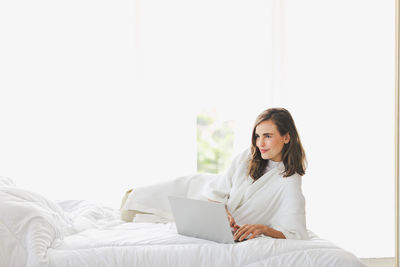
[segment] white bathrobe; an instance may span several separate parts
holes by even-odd
[[[251,150],[247,149],[235,158],[226,172],[218,175],[201,173],[180,177],[161,183],[149,186],[134,188],[128,197],[124,209],[146,212],[152,214],[137,214],[132,222],[149,222],[162,223],[174,221],[167,196],[172,195],[204,200],[209,199],[225,203],[238,225],[249,224],[263,224],[282,232],[287,239],[308,239],[305,220],[305,201],[301,189],[301,176],[296,174],[286,178],[281,175],[285,167],[280,163],[261,177],[254,184],[251,177],[247,175],[247,165]]]
[[[238,225],[249,224],[263,224],[268,226],[283,233],[287,239],[308,239],[305,216],[305,200],[301,188],[302,177],[297,174],[287,177],[283,177],[284,166],[282,162],[255,181],[247,175],[248,161],[250,157],[250,149],[246,149],[245,151],[236,156],[229,168],[224,174],[215,179],[204,188],[203,195],[208,198],[217,201],[225,203]]]

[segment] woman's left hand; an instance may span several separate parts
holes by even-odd
[[[252,239],[258,235],[263,234],[266,230],[267,226],[262,224],[244,224],[235,232],[234,236],[234,240],[242,241],[248,236],[251,234],[252,234],[252,236],[246,239]]]

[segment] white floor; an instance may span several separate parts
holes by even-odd
[[[395,267],[395,258],[366,258],[362,259],[362,257],[360,260],[369,267]]]

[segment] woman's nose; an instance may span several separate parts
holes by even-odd
[[[259,138],[256,143],[257,146],[259,147],[263,147],[265,144],[264,140],[261,138]]]

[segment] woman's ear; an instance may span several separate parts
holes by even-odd
[[[290,142],[290,137],[289,132],[285,134],[284,137],[284,143],[287,144]]]

